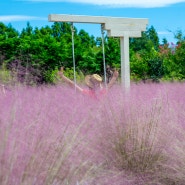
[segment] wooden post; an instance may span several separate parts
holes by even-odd
[[[120,45],[121,61],[121,77],[122,87],[128,89],[130,88],[130,70],[129,53],[129,37],[125,36],[126,37],[120,37]]]

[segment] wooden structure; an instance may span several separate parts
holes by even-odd
[[[103,29],[107,31],[107,35],[110,37],[119,37],[120,39],[120,43],[121,63],[121,78],[122,86],[125,88],[129,89],[130,85],[130,73],[129,52],[129,38],[137,37],[141,37],[141,32],[146,30],[146,27],[148,23],[148,19],[132,18],[113,17],[95,16],[76,15],[56,14],[50,14],[47,19],[51,22],[62,22],[81,23],[101,24],[103,28]]]

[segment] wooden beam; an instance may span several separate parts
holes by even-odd
[[[104,29],[106,30],[110,30],[112,29],[116,30],[129,31],[144,31],[146,30],[146,26],[145,24],[131,23],[133,24],[129,23],[131,24],[118,24],[114,23],[110,24],[111,23],[105,23],[107,24],[103,24]]]
[[[105,17],[91,16],[76,15],[72,15],[58,14],[50,14],[48,17],[49,21],[52,22],[66,22],[81,23],[86,23],[101,24],[106,22],[106,18]]]
[[[99,24],[108,23],[113,24],[111,23],[122,24],[134,24],[132,23],[141,24],[148,24],[148,19],[132,18],[127,18],[113,17],[95,16],[78,15],[74,15],[58,14],[51,14],[48,16],[48,20],[51,22],[66,22],[83,23],[90,23]]]
[[[129,38],[137,37],[135,38],[140,37],[141,37],[141,31],[126,31],[112,30],[108,30],[107,33],[108,37],[131,37]]]

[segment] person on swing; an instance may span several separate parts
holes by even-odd
[[[94,74],[85,76],[85,82],[89,89],[84,89],[79,86],[76,84],[71,80],[64,75],[63,71],[63,67],[62,66],[58,74],[64,81],[72,87],[75,87],[76,89],[84,94],[89,95],[91,97],[96,98],[106,93],[106,91],[110,89],[113,86],[117,79],[119,75],[118,71],[116,70],[114,70],[113,74],[111,79],[107,85],[107,86],[105,89],[102,85],[102,77],[97,74]]]

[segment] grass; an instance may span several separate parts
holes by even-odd
[[[93,100],[88,97],[82,95],[69,88],[62,85],[41,87],[21,87],[21,86],[5,88],[5,93],[0,90],[0,184],[3,185],[71,185],[138,185],[142,184],[169,185],[183,185],[185,180],[185,147],[184,143],[185,135],[185,100],[184,96],[185,90],[185,84],[175,83],[173,84],[132,84],[131,89],[129,94],[123,92],[119,85],[113,87],[109,93],[99,101]]]

